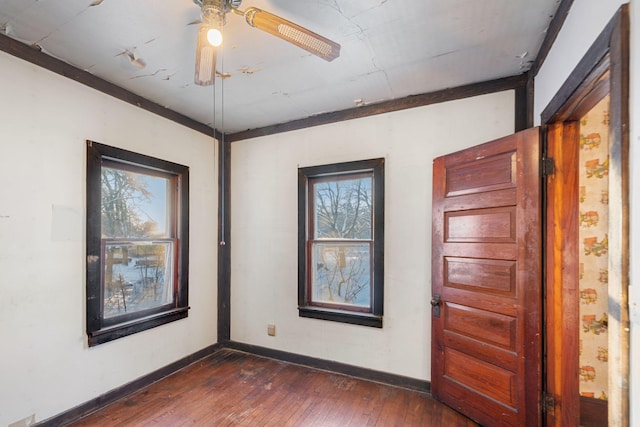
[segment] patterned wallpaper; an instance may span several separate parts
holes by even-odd
[[[609,143],[609,97],[606,97],[581,119],[579,164],[581,165],[579,175],[580,216],[579,221],[580,256],[579,273],[580,318],[582,322],[580,329],[580,395],[588,397],[592,397],[606,400],[608,392],[608,250],[608,201]]]

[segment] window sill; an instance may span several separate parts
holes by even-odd
[[[88,342],[90,347],[107,342],[142,331],[150,329],[160,325],[165,324],[188,317],[188,307],[179,308],[123,323],[103,328],[99,330],[88,333]]]
[[[300,317],[319,319],[358,325],[371,327],[382,328],[383,324],[382,316],[379,316],[368,313],[348,312],[350,311],[323,308],[308,306],[298,307]]]

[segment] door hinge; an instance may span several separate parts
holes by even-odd
[[[541,174],[544,178],[545,177],[552,175],[555,173],[555,163],[553,158],[544,157],[541,161]]]
[[[555,410],[556,403],[555,398],[552,394],[544,393],[542,397],[542,411],[545,413],[553,415]]]

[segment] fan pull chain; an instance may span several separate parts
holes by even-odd
[[[226,244],[225,238],[226,229],[225,202],[226,198],[225,173],[225,165],[226,161],[225,152],[225,139],[224,116],[224,43],[219,47],[220,51],[220,57],[221,69],[220,73],[221,105],[221,139],[220,150],[221,186],[220,190],[222,193],[220,198],[221,208],[221,214],[220,218],[221,222],[221,237],[220,246],[225,246]],[[216,90],[214,85],[214,123],[215,121],[215,98]],[[224,25],[221,30],[224,41]],[[215,69],[214,70],[214,80],[216,76]]]

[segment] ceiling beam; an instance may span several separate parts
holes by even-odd
[[[94,75],[71,65],[61,60],[42,52],[38,48],[27,45],[0,33],[0,50],[21,59],[87,86],[106,94],[167,119],[209,136],[215,136],[212,128],[177,112],[155,103]],[[216,130],[216,137],[219,136]]]
[[[537,75],[545,60],[561,29],[568,15],[574,0],[561,0],[561,1],[546,31],[545,37],[539,50],[530,72],[533,77]]]
[[[527,73],[510,77],[431,92],[367,105],[344,110],[321,114],[289,122],[228,134],[224,137],[231,142],[296,130],[343,121],[396,111],[430,105],[453,100],[482,95],[506,90],[517,89],[526,87],[528,78]]]

